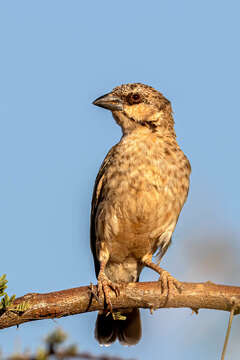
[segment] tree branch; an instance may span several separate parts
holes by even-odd
[[[151,309],[168,308],[180,308],[184,307],[189,308],[197,312],[201,308],[230,311],[234,303],[236,308],[235,314],[240,314],[240,287],[232,286],[218,285],[210,282],[202,283],[182,283],[182,289],[181,293],[176,291],[173,296],[166,298],[161,293],[161,286],[159,282],[143,282],[141,283],[121,284],[120,296],[116,297],[115,293],[111,291],[111,300],[113,309],[138,308],[147,308]],[[104,298],[98,300],[96,295],[97,291],[97,286],[84,286],[81,287],[54,292],[43,294],[35,293],[27,294],[15,300],[11,309],[0,314],[0,329],[2,329],[20,324],[26,322],[43,319],[56,318],[104,309]],[[27,310],[23,312],[14,311],[14,307],[24,302],[27,304]]]

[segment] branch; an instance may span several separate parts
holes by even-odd
[[[232,286],[218,285],[210,282],[202,283],[189,283],[183,282],[181,294],[176,291],[173,296],[167,298],[161,294],[161,287],[159,282],[144,282],[138,283],[121,284],[120,295],[116,297],[115,293],[111,291],[110,296],[113,309],[140,308],[148,308],[152,310],[163,308],[190,308],[196,312],[201,308],[229,311],[231,311],[233,304],[236,304],[235,314],[240,314],[240,287]],[[104,298],[97,299],[96,293],[97,291],[97,286],[84,286],[81,287],[54,292],[44,294],[36,293],[27,294],[14,300],[12,308],[0,314],[0,330],[9,327],[36,320],[55,318],[100,310],[104,310]],[[13,310],[23,303],[27,304],[26,311],[21,312]]]

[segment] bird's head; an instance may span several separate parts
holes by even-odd
[[[114,88],[111,92],[96,99],[93,104],[112,111],[114,117],[117,122],[122,128],[124,133],[128,132],[134,129],[144,127],[149,129],[152,131],[168,132],[173,130],[174,122],[172,116],[172,111],[170,102],[159,92],[152,87],[139,83],[134,83],[132,84],[125,84]]]

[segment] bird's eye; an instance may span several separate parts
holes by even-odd
[[[134,101],[138,101],[140,98],[139,94],[133,94],[132,99],[133,97]]]
[[[127,96],[127,100],[130,105],[137,104],[141,102],[141,96],[137,93],[132,93]]]

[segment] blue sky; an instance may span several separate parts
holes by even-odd
[[[236,1],[127,1],[64,1],[60,0],[22,1],[0,1],[0,156],[1,172],[0,181],[1,257],[0,274],[6,273],[9,281],[9,294],[20,296],[28,292],[46,292],[96,283],[93,263],[89,247],[89,217],[92,188],[100,164],[109,148],[119,140],[121,132],[109,113],[90,104],[94,99],[122,83],[142,82],[157,88],[172,102],[178,140],[192,164],[191,190],[174,235],[173,243],[162,263],[178,279],[188,281],[211,281],[237,285],[240,268],[239,177],[239,86],[240,82],[239,21],[240,4]],[[77,343],[81,350],[88,350],[96,354],[104,353],[127,357],[160,359],[210,359],[219,357],[227,324],[227,313],[201,310],[198,316],[191,316],[190,309],[172,310],[162,309],[151,316],[148,311],[142,311],[143,338],[139,345],[126,349],[117,344],[105,349],[98,346],[93,335],[95,313],[74,316],[62,319],[40,321],[0,331],[0,344],[4,353],[27,349],[34,351],[46,334],[58,325],[69,333],[69,342]],[[229,347],[229,358],[238,360],[240,320],[235,317]],[[144,269],[141,280],[158,279],[153,272]]]

